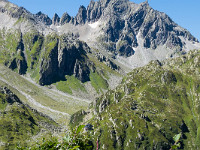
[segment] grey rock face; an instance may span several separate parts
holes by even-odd
[[[21,75],[26,74],[27,68],[27,62],[26,62],[24,54],[21,49],[18,49],[17,54],[18,54],[18,58],[15,58],[13,59],[8,67],[13,70],[17,69],[17,72]]]
[[[128,42],[126,41],[128,40],[121,40],[119,41],[118,41],[117,45],[116,43],[117,47],[116,50],[118,51],[119,55],[128,57],[129,56],[133,55],[135,52]]]
[[[20,104],[22,104],[21,100],[9,89],[6,87],[0,87],[0,93],[2,94],[6,94],[7,96],[6,101],[11,105],[16,102]]]
[[[59,54],[58,58],[59,64],[58,63],[60,72],[59,70],[60,77],[64,77],[66,75],[75,75],[80,81],[85,82],[90,80],[89,77],[90,71],[95,71],[94,66],[89,60],[86,54],[86,51],[88,51],[89,47],[84,43],[80,41],[73,41],[63,42],[69,40],[65,37],[62,37],[64,38],[60,40],[59,47]]]
[[[58,41],[55,47],[54,47],[50,50],[50,54],[46,57],[44,56],[41,62],[40,67],[40,73],[39,71],[40,75],[39,84],[42,85],[48,85],[54,82],[58,79],[58,74],[57,76],[58,68]]]
[[[147,2],[144,3],[140,4],[136,12],[130,14],[128,21],[132,26],[132,29],[134,29],[135,33],[141,32],[144,42],[143,46],[146,48],[156,49],[158,47],[156,46],[167,44],[165,45],[169,48],[173,48],[179,46],[181,50],[182,47],[183,49],[184,43],[180,40],[179,36],[187,37],[187,39],[193,41],[197,41],[188,31],[180,27],[169,18],[166,14],[156,11],[151,8]]]
[[[103,112],[106,108],[108,105],[109,107],[110,101],[110,100],[105,97],[104,97],[99,106],[99,113]]]
[[[18,68],[18,73],[22,75],[22,74],[26,74],[27,69],[28,67],[27,68],[27,63],[25,59],[25,57],[23,51],[19,49],[18,51],[18,55],[22,57],[21,58],[16,60],[16,61]]]
[[[29,13],[25,8],[21,7],[15,9],[13,6],[13,9],[10,13],[11,17],[16,18],[20,18],[20,17],[24,18],[28,15],[26,14],[30,14]]]
[[[90,72],[90,71],[89,67],[85,64],[81,63],[82,62],[76,59],[76,61],[74,67],[74,73],[73,73],[77,79],[79,79],[81,82],[85,82],[90,80],[89,76]]]
[[[35,15],[35,16],[38,20],[42,22],[46,25],[51,25],[52,24],[52,20],[45,14],[44,15],[41,11],[36,14]]]
[[[101,16],[102,12],[100,2],[95,2],[92,0],[87,8],[87,18],[88,22],[94,22],[98,20]]]
[[[82,24],[86,23],[87,15],[87,11],[85,7],[83,6],[82,5],[79,9],[78,13],[75,18],[74,23],[75,25]]]
[[[60,20],[60,24],[63,25],[70,22],[71,20],[72,19],[70,15],[66,12],[66,13],[63,14]]]
[[[40,78],[39,83],[42,85],[46,85],[50,84],[59,80],[63,80],[65,79],[65,75],[73,75],[82,82],[85,82],[90,80],[89,75],[90,75],[90,71],[94,72],[95,70],[94,64],[90,61],[89,60],[86,54],[86,51],[89,51],[89,47],[84,43],[78,40],[69,39],[69,37],[63,35],[58,40],[57,38],[57,42],[56,46],[52,47],[49,54],[47,55],[45,54],[40,65]]]
[[[60,21],[60,16],[59,18],[58,14],[55,13],[52,20],[52,24],[57,25],[59,25]]]
[[[167,71],[162,75],[161,80],[161,82],[164,84],[171,84],[169,83],[177,82],[177,80],[174,74],[173,73],[173,72],[168,71],[167,73]]]
[[[0,11],[1,13],[5,13],[10,16],[10,17],[19,19],[21,18],[25,18],[29,20],[34,20],[34,18],[32,14],[24,8],[23,7],[19,7],[10,5],[11,4],[7,1],[3,1],[6,2],[7,2],[7,3],[6,7],[0,7]]]
[[[182,50],[185,44],[180,38],[180,36],[190,41],[198,42],[198,40],[191,35],[188,31],[182,28],[172,21],[171,18],[164,13],[159,12],[155,10],[150,7],[147,1],[143,3],[139,4],[135,4],[126,0],[101,0],[96,2],[92,0],[87,8],[87,22],[95,22],[100,19],[106,21],[106,26],[102,29],[106,36],[100,38],[98,42],[103,43],[107,43],[105,48],[117,54],[128,57],[134,54],[134,47],[136,48],[138,45],[138,38],[140,38],[143,40],[141,47],[155,49],[159,46],[166,45],[167,48],[173,49],[177,49]],[[122,41],[126,45],[118,45]],[[140,34],[140,37],[136,36]]]
[[[123,16],[130,13],[129,10],[130,12],[129,4],[127,0],[121,0],[117,1],[113,0],[102,0],[97,2],[91,1],[90,5],[88,6],[87,13],[87,18],[89,22],[94,22],[98,20],[100,18],[107,21],[107,23],[103,31],[105,33],[105,37],[100,38],[99,42],[107,42],[106,49],[112,51],[116,54],[118,54],[122,56],[130,56],[134,54],[134,51],[132,47],[137,47],[138,43],[137,42],[136,35],[129,22],[122,17]]]
[[[144,40],[144,45],[142,45],[146,48],[150,48],[154,49],[158,47],[157,46],[166,44],[168,48],[173,48],[179,46],[181,49],[184,45],[180,39],[179,36],[188,37],[188,40],[197,41],[190,33],[173,22],[166,14],[154,10],[147,4],[149,3],[143,3],[141,4],[140,4],[138,9],[136,13],[130,15],[129,22],[131,22],[132,25],[133,23],[133,28],[137,30],[134,31],[137,33],[140,31]]]
[[[100,53],[96,53],[95,57],[101,62],[105,63],[107,66],[113,70],[118,70],[121,68],[118,66],[112,61],[107,57]]]
[[[17,49],[19,50],[17,51],[19,58],[17,59],[18,73],[21,74],[26,74],[27,68],[28,68],[24,52],[24,46],[22,36],[21,34],[21,39],[19,43]]]

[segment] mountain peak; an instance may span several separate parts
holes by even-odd
[[[60,21],[60,18],[57,13],[55,13],[52,20],[52,24],[57,25],[59,25]]]
[[[35,16],[37,19],[38,20],[42,22],[46,25],[51,25],[52,24],[52,20],[48,17],[49,16],[45,14],[40,11],[39,12],[35,14]]]
[[[147,0],[142,3],[147,4],[149,5],[149,4],[148,0]]]
[[[0,0],[0,2],[10,2],[7,0]]]
[[[63,25],[70,22],[72,18],[66,11],[62,16],[60,20],[60,24]]]
[[[145,7],[143,6],[150,6],[148,0],[147,0],[143,2],[138,5]]]
[[[85,24],[86,23],[87,15],[87,10],[86,9],[82,4],[79,9],[78,14],[76,15],[74,24],[76,25],[79,24]]]

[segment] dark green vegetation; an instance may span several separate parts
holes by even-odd
[[[72,127],[77,126],[78,126],[79,123],[83,122],[83,118],[85,117],[86,113],[84,110],[79,110],[79,111],[75,113],[71,116],[69,125]]]
[[[85,125],[81,125],[76,128],[77,129],[72,129],[72,130],[67,132],[67,133],[61,141],[57,140],[59,139],[55,137],[51,137],[48,139],[43,139],[43,141],[34,145],[35,146],[26,147],[28,148],[18,146],[17,149],[22,150],[27,150],[25,149],[32,150],[50,150],[48,149],[55,150],[92,150],[93,148],[93,146],[89,139],[88,135],[87,133],[83,133],[83,128],[84,130]]]
[[[99,142],[99,149],[114,149],[170,149],[174,145],[180,146],[181,149],[197,149],[200,145],[200,97],[199,99],[200,91],[200,51],[195,50],[190,52],[189,53],[178,58],[168,60],[163,62],[155,61],[151,61],[147,66],[140,68],[134,70],[125,77],[120,85],[114,90],[110,90],[95,101],[93,104],[94,117],[89,122],[94,126],[93,139],[93,143]],[[177,135],[181,135],[177,142],[173,137]],[[76,120],[80,121],[80,118]]]
[[[59,127],[58,126],[54,121],[42,114],[37,112],[38,111],[34,110],[27,105],[24,105],[19,98],[8,89],[9,88],[3,87],[5,88],[0,88],[0,149],[13,149],[19,144],[25,146],[29,143],[30,143],[31,137],[38,134],[41,130],[41,129],[46,131],[51,132],[55,129]]]

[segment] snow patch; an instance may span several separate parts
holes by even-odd
[[[90,24],[88,24],[90,27],[94,29],[98,27],[100,23],[98,20],[97,22]]]

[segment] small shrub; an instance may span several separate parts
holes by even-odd
[[[92,150],[93,148],[93,147],[90,143],[90,141],[87,134],[85,133],[83,133],[83,128],[84,130],[85,125],[81,125],[76,128],[71,130],[72,131],[67,132],[66,136],[60,141],[55,137],[51,137],[51,138],[46,140],[44,137],[43,140],[41,143],[37,144],[34,145],[36,146],[30,147],[22,147],[18,146],[17,149],[20,150],[50,150],[48,149],[55,150]]]

